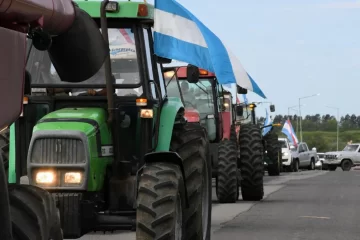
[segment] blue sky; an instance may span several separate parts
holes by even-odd
[[[244,67],[263,90],[268,99],[263,101],[272,101],[276,106],[276,114],[287,114],[288,108],[298,104],[298,98],[320,93],[320,96],[302,100],[302,114],[336,114],[336,110],[325,107],[327,105],[339,107],[341,116],[347,113],[360,114],[360,107],[357,107],[357,96],[360,91],[360,33],[359,29],[360,17],[360,1],[318,0],[271,0],[226,0],[221,4],[216,0],[177,0],[194,14],[229,46],[240,60]],[[248,96],[249,101],[261,101],[262,99],[251,92]],[[258,115],[265,115],[264,104],[258,111]]]

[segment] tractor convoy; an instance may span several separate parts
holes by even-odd
[[[186,67],[180,66],[176,67],[168,67],[164,69],[164,75],[166,79],[168,95],[181,98],[185,107],[185,116],[188,120],[198,124],[206,129],[210,145],[210,150],[212,170],[212,177],[216,179],[216,191],[217,197],[220,203],[233,203],[237,201],[239,197],[239,187],[240,187],[243,200],[260,201],[263,197],[263,162],[261,148],[261,140],[260,131],[254,126],[245,127],[237,140],[236,129],[236,118],[235,109],[232,103],[232,98],[231,93],[224,90],[217,80],[215,75],[203,69],[197,69],[198,75],[194,77],[195,76],[187,74]],[[242,93],[247,90],[239,88],[238,93]]]
[[[80,0],[72,2],[68,0],[54,1],[54,5],[33,0],[21,1],[10,0],[0,4],[5,10],[0,13],[1,61],[10,64],[12,68],[6,68],[4,64],[0,64],[3,82],[11,91],[3,91],[5,85],[0,87],[1,107],[4,112],[0,119],[0,159],[5,164],[0,164],[0,186],[3,193],[0,197],[0,215],[2,224],[0,239],[23,239],[60,240],[64,238],[77,238],[90,231],[136,230],[136,240],[164,239],[174,240],[187,239],[202,240],[211,238],[212,178],[216,178],[216,193],[220,203],[235,203],[241,194],[243,200],[260,201],[264,195],[263,179],[264,161],[264,148],[267,152],[269,173],[276,173],[274,137],[272,131],[262,138],[261,129],[253,120],[250,124],[238,120],[243,114],[243,105],[233,105],[233,96],[222,87],[214,74],[189,64],[185,67],[162,67],[171,60],[154,55],[153,42],[154,6],[145,2]],[[28,176],[30,185],[20,185],[20,177]],[[237,93],[248,93],[239,85]]]

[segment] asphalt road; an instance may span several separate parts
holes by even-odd
[[[310,172],[302,172],[305,178],[282,183],[283,187],[269,196],[263,201],[225,224],[212,235],[212,240],[234,239],[239,240],[330,240],[355,240],[360,239],[360,230],[359,225],[360,215],[360,211],[358,207],[360,198],[360,171],[343,172],[339,169],[335,172],[330,172],[311,178],[305,177]],[[268,187],[276,185],[276,179],[267,183]]]
[[[350,191],[355,187],[347,184],[352,175],[354,182],[357,177],[360,185],[360,172],[358,173],[359,177],[353,172],[333,172],[329,173],[324,171],[306,171],[296,173],[283,173],[278,177],[273,177],[265,176],[265,197],[263,201],[259,202],[246,202],[241,200],[234,204],[218,204],[214,188],[213,189],[212,232],[212,240],[234,239],[255,240],[298,240],[323,239],[321,235],[316,235],[316,232],[321,233],[326,232],[327,239],[337,239],[328,237],[335,235],[329,233],[331,229],[328,229],[326,219],[306,218],[306,216],[312,216],[316,213],[320,216],[328,216],[324,213],[317,213],[323,206],[329,206],[323,211],[327,212],[336,211],[336,204],[344,205],[338,199],[342,191]],[[93,240],[97,239],[104,240],[135,240],[135,232],[126,232],[102,233],[98,232],[96,233],[90,233],[79,239],[84,240]],[[354,212],[355,198],[346,198],[346,203],[350,205],[344,209],[353,208]],[[308,230],[313,230],[315,235],[310,235],[315,238],[307,238]],[[346,188],[342,188],[338,182],[347,183]],[[344,238],[343,236],[342,240],[349,239],[354,240],[359,238]],[[330,194],[325,201],[323,195]],[[335,221],[342,221],[341,217]],[[348,221],[344,218],[344,225]],[[342,211],[338,210],[340,217]],[[329,226],[334,227],[334,222]],[[347,220],[352,221],[351,216]],[[349,230],[343,227],[344,231]],[[338,188],[332,188],[331,185]],[[347,195],[343,194],[343,198]]]

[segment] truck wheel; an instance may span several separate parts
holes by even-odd
[[[195,123],[186,123],[188,124],[175,126],[174,129],[171,144],[171,151],[177,152],[183,160],[183,164],[186,178],[186,184],[189,201],[189,208],[184,211],[184,224],[185,228],[184,235],[184,239],[192,239],[197,240],[210,239],[211,231],[212,190],[212,181],[211,160],[208,137],[206,129]]]
[[[298,159],[294,159],[293,162],[293,172],[298,172],[299,170],[299,160]]]
[[[237,175],[238,168],[237,165],[237,151],[235,142],[225,139],[220,142],[218,150],[218,165],[216,183],[216,191],[217,197],[220,203],[233,203],[237,202],[239,189]]]
[[[0,153],[3,159],[5,170],[7,173],[9,161],[9,144],[10,132],[8,127],[0,132]]]
[[[267,155],[270,160],[270,164],[268,166],[268,172],[269,176],[278,176],[280,175],[281,167],[281,154],[279,157],[279,144],[278,135],[272,130],[263,138],[266,142],[266,147]]]
[[[183,208],[182,197],[185,193],[183,188],[181,187],[183,181],[181,172],[178,165],[167,163],[150,163],[145,166],[140,177],[139,183],[137,205],[137,212],[136,217],[137,221],[136,228],[136,239],[147,240],[159,239],[180,240],[182,239]]]
[[[25,185],[9,184],[8,189],[9,190],[10,208],[13,236],[17,240],[30,240],[34,239],[43,240],[62,240],[63,236],[60,224],[60,215],[55,203],[54,199],[49,192],[37,187],[29,185]]]
[[[240,157],[241,165],[240,165],[242,181],[241,182],[241,191],[243,200],[248,201],[258,201],[262,199],[264,195],[263,178],[263,171],[264,167],[263,156],[263,149],[261,133],[260,129],[258,126],[250,124],[243,124],[240,129],[239,139],[240,151]]]
[[[351,160],[346,159],[342,161],[341,166],[342,170],[345,171],[350,171],[352,167],[352,163]]]
[[[310,164],[308,170],[315,170],[315,160],[313,159],[311,159]]]

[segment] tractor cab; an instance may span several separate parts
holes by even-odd
[[[182,66],[176,67],[168,67],[164,68],[164,75],[166,83],[167,93],[169,97],[180,97],[185,107],[185,116],[189,122],[198,122],[207,129],[210,142],[214,142],[218,141],[224,137],[223,132],[224,117],[222,113],[230,111],[231,108],[229,98],[232,96],[224,94],[224,90],[217,80],[215,74],[203,69],[199,69],[194,66],[190,65],[187,67]],[[192,76],[197,75],[195,78]]]
[[[146,2],[116,1],[87,1],[79,0],[75,3],[94,20],[85,24],[96,24],[110,50],[109,54],[98,72],[84,81],[75,83],[69,81],[56,71],[54,59],[50,58],[48,52],[39,50],[29,39],[23,112],[21,116],[10,128],[10,148],[9,183],[20,183],[20,178],[27,177],[30,184],[46,189],[58,200],[63,231],[66,238],[77,238],[91,230],[110,231],[124,229],[137,229],[137,239],[148,239],[159,238],[163,231],[150,236],[148,231],[154,231],[155,226],[144,226],[149,222],[153,222],[155,217],[171,205],[178,216],[167,220],[166,227],[174,230],[178,220],[189,205],[198,206],[192,210],[198,224],[202,224],[203,209],[210,210],[202,205],[207,203],[211,211],[211,194],[208,203],[201,200],[204,191],[211,189],[211,181],[205,181],[206,176],[206,140],[191,145],[186,143],[202,136],[203,128],[188,127],[183,119],[184,106],[178,96],[167,97],[162,64],[171,62],[171,60],[155,56],[153,46],[153,23],[154,7]],[[190,155],[200,169],[198,172],[204,174],[198,178],[184,180],[190,171],[183,163]],[[186,183],[190,184],[189,191],[193,188],[200,189],[194,198],[188,199]],[[188,153],[203,151],[204,159]],[[184,223],[183,234],[188,237],[189,232]],[[167,198],[175,200],[163,202],[159,200]],[[211,223],[211,214],[205,221]],[[73,62],[69,58],[69,64],[83,64]],[[201,186],[209,182],[209,188]],[[149,210],[156,215],[148,214]],[[185,146],[177,146],[178,142]],[[174,184],[168,188],[170,182]],[[189,132],[196,133],[190,136]],[[147,208],[156,205],[153,209]]]

